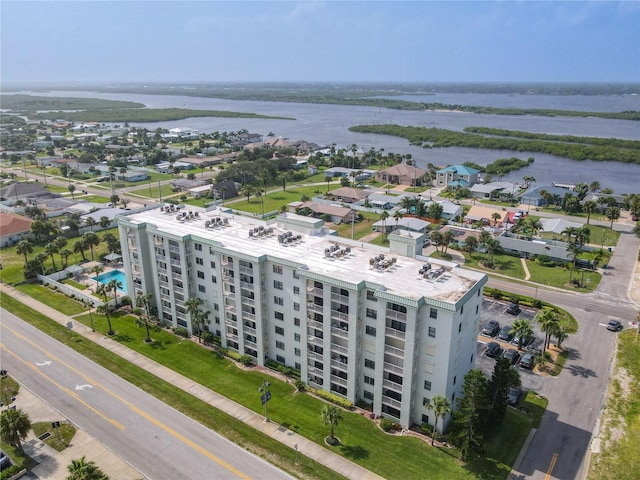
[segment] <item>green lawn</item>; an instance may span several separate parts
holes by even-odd
[[[96,203],[110,203],[110,199],[109,197],[93,195],[84,195],[80,196],[76,195],[77,198],[80,199],[84,201]]]
[[[528,415],[508,406],[504,420],[492,436],[487,439],[486,446],[486,454],[490,459],[494,459],[506,465],[513,465],[530,430],[531,426],[531,422]]]
[[[354,239],[360,239],[365,236],[372,233],[372,225],[379,220],[379,216],[375,214],[367,212],[360,212],[364,215],[362,220],[353,224]],[[340,237],[350,239],[352,235],[352,225],[349,223],[343,223],[345,224],[335,225],[332,227]],[[381,238],[381,234],[376,238]],[[369,243],[376,243],[373,241]]]
[[[44,440],[46,444],[58,451],[61,451],[68,447],[77,430],[72,424],[65,422],[60,422],[60,427],[53,429],[51,421],[47,421],[43,422],[37,422],[32,424],[32,430],[38,438],[46,432],[51,433],[51,436]]]
[[[247,202],[245,194],[243,199],[229,204],[231,208],[257,214],[265,213],[273,211],[279,211],[281,207],[295,201],[301,201],[302,197],[306,195],[307,197],[311,198],[319,192],[323,194],[327,191],[326,186],[318,185],[310,186],[288,186],[285,191],[279,190],[258,198],[252,196]],[[330,185],[330,191],[340,187],[339,183],[334,183]],[[239,198],[243,198],[242,194]]]
[[[130,193],[138,195],[142,197],[155,199],[159,197],[159,192],[157,183],[155,184],[151,183],[151,184],[132,191]],[[178,192],[174,192],[172,186],[169,184],[165,184],[160,186],[160,193],[163,198],[167,198],[168,197],[176,194]]]
[[[344,412],[344,418],[335,430],[342,443],[335,451],[388,479],[425,478],[436,479],[505,479],[510,468],[498,462],[490,462],[475,474],[457,460],[455,451],[433,448],[426,442],[412,437],[387,436],[368,419],[355,413]],[[270,462],[291,472],[295,452],[223,413],[132,365],[103,348],[75,335],[70,339],[64,327],[8,297],[2,295],[3,307],[26,319],[45,332],[150,393],[258,455],[269,458]],[[229,361],[218,357],[194,342],[182,341],[166,331],[153,331],[152,337],[156,342],[150,346],[143,343],[144,330],[135,326],[132,317],[117,317],[112,320],[117,333],[116,340],[153,358],[260,413],[262,412],[257,389],[264,379],[264,375],[256,371],[242,371]],[[272,400],[269,405],[269,416],[275,421],[321,444],[328,431],[319,421],[319,412],[325,403],[307,394],[295,394],[292,385],[272,379]],[[296,474],[303,478],[339,478],[337,474],[302,456]],[[105,319],[95,315],[96,330],[106,329]]]
[[[84,290],[88,288],[88,286],[84,284],[82,284],[71,279],[67,279],[62,281],[62,283],[69,285],[75,288],[80,290]]]
[[[61,293],[56,292],[49,288],[38,284],[23,284],[15,287],[23,293],[45,303],[54,309],[66,315],[74,315],[86,311],[86,307],[78,301],[72,299]]]
[[[531,391],[527,391],[525,396],[521,401],[519,405],[520,410],[528,414],[531,421],[532,427],[537,428],[539,427],[542,417],[548,405],[548,400],[544,397],[540,396],[535,392]]]
[[[591,225],[584,225],[589,228],[590,232],[589,240],[589,244],[596,246],[612,247],[616,245],[620,236],[620,231],[612,230],[608,227],[589,224]],[[566,236],[550,232],[543,232],[539,235],[545,239],[557,240],[562,241],[567,241]]]
[[[531,275],[530,280],[540,284],[553,286],[581,292],[589,292],[594,290],[598,285],[602,277],[601,274],[595,271],[581,269],[570,272],[567,268],[560,266],[546,266],[540,265],[534,261],[527,261],[527,266]],[[579,279],[584,286],[579,288],[574,285],[570,284],[570,278],[575,279]]]
[[[525,278],[525,272],[520,258],[504,254],[494,254],[494,263],[495,267],[492,269],[487,268],[479,262],[486,260],[487,256],[486,254],[475,252],[471,255],[463,251],[465,259],[465,266],[470,266],[489,273],[496,273],[522,280]]]

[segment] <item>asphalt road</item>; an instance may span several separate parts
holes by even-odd
[[[2,337],[0,343],[2,366],[17,380],[54,407],[65,417],[104,444],[148,478],[156,480],[197,479],[213,478],[218,479],[292,479],[288,475],[170,407],[51,338],[5,311],[1,310]]]

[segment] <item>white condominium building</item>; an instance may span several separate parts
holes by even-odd
[[[322,220],[287,213],[267,222],[217,209],[207,211],[193,207],[166,206],[127,213],[118,218],[128,292],[133,302],[138,293],[151,293],[161,321],[197,332],[184,305],[191,296],[203,299],[203,311],[210,311],[205,329],[221,337],[222,346],[250,356],[261,366],[268,358],[300,370],[302,380],[313,387],[337,394],[355,403],[361,400],[372,405],[374,412],[405,426],[430,420],[423,402],[435,395],[445,395],[454,406],[466,373],[473,368],[485,275],[462,268],[456,264],[420,257],[424,235],[405,231],[389,234],[391,248],[384,249],[330,235]]]

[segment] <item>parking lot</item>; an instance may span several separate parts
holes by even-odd
[[[542,383],[542,378],[530,370],[519,367],[521,356],[525,351],[536,352],[541,350],[544,339],[544,334],[540,329],[538,324],[534,320],[538,311],[524,307],[515,315],[507,313],[507,308],[510,302],[499,301],[488,298],[483,298],[482,315],[480,330],[484,328],[491,319],[499,323],[500,328],[512,324],[516,319],[523,318],[529,320],[534,332],[534,336],[530,344],[521,351],[514,367],[519,371],[523,390],[538,390]],[[497,334],[492,337],[481,334],[478,337],[476,356],[476,368],[482,370],[490,379],[495,363],[495,359],[485,355],[485,351],[488,343],[494,341],[500,343],[501,351],[498,356],[502,355],[505,349],[517,349],[517,344],[513,344],[508,341],[500,340]]]

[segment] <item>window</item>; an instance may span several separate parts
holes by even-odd
[[[296,326],[300,326],[300,318],[294,318],[294,325]]]
[[[424,389],[430,391],[432,387],[432,385],[431,381],[425,380],[424,383]]]
[[[463,314],[464,310],[464,306],[462,306],[461,309],[460,313]]]
[[[300,370],[301,368],[301,364],[297,362],[295,362],[294,367],[296,370]]]
[[[370,318],[376,319],[377,317],[377,311],[373,309],[367,308],[366,311],[366,316]]]
[[[211,279],[212,283],[215,283],[213,284],[217,283],[217,279],[216,276],[212,276]]]
[[[203,265],[204,263],[204,262],[202,258],[196,257],[196,264],[199,265]]]
[[[285,346],[284,342],[280,341],[276,341],[276,348],[282,350],[286,349],[285,348]]]
[[[407,323],[396,320],[392,320],[390,323],[391,328],[402,332],[406,332],[406,324]]]
[[[323,288],[323,284],[321,282],[315,281],[314,282],[314,288],[316,288],[322,290]]]
[[[422,423],[424,423],[428,424],[429,422],[429,416],[426,414],[422,414]]]
[[[286,362],[285,357],[284,357],[280,355],[276,355],[276,359],[278,363],[285,364]]]
[[[431,337],[435,337],[436,335],[436,328],[434,327],[429,327],[428,330],[428,336]]]
[[[478,314],[479,309],[479,305],[476,305],[476,312],[474,313]]]
[[[275,289],[279,290],[283,290],[283,283],[280,281],[274,280],[273,285]]]
[[[210,267],[212,268],[216,268],[216,264],[215,261],[211,261],[210,263]]]
[[[282,266],[278,265],[273,265],[273,273],[280,274],[284,273],[283,272],[283,270]]]
[[[433,308],[430,308],[430,318],[437,318],[437,309]]]
[[[299,348],[295,348],[294,351],[295,356],[301,356],[301,352]]]
[[[276,326],[275,329],[276,334],[280,335],[284,335],[284,328],[282,327]]]
[[[198,291],[202,293],[205,293],[206,291],[205,286],[203,285],[198,285]]]
[[[200,271],[197,271],[197,277],[204,280],[205,276],[204,272]]]
[[[458,331],[460,334],[461,330],[462,324],[461,322],[459,324]]]
[[[300,291],[299,293],[299,288],[298,286],[294,286],[293,288],[293,292],[295,295],[299,295]]]
[[[430,398],[428,397],[423,397],[423,406],[429,405],[430,403]]]
[[[375,363],[373,360],[365,359],[364,366],[371,369],[375,369]]]
[[[198,251],[202,251],[202,244],[199,243],[195,243],[194,246],[195,250]]]
[[[474,364],[473,363],[474,359],[474,355],[472,354],[471,353],[470,359],[470,363]]]
[[[376,328],[371,326],[366,325],[366,334],[373,336],[376,336]]]
[[[453,381],[454,386],[456,384],[457,376],[454,376]]]
[[[370,290],[367,290],[367,300],[369,300],[377,302],[377,298],[374,295],[374,291]]]
[[[216,324],[220,324],[220,319],[217,315],[214,320]],[[219,336],[219,333],[218,334]]]
[[[274,304],[282,306],[284,303],[284,299],[282,297],[274,296]]]
[[[373,393],[365,390],[363,392],[363,397],[373,402],[374,398],[374,397]]]
[[[215,311],[219,311],[219,305],[216,303],[214,303],[214,309]]]
[[[374,385],[375,381],[373,377],[370,377],[365,375],[364,377],[364,381],[365,383],[370,385]]]
[[[284,314],[281,312],[276,312],[278,311],[274,312],[274,317],[278,320],[284,320]]]
[[[296,342],[300,342],[301,337],[299,333],[295,333],[294,335],[294,339]]]
[[[300,304],[295,302],[294,303],[293,305],[294,311],[300,311]]]
[[[395,311],[406,314],[407,310],[405,306],[396,304],[394,303],[388,303],[388,304],[387,308],[390,310]]]

